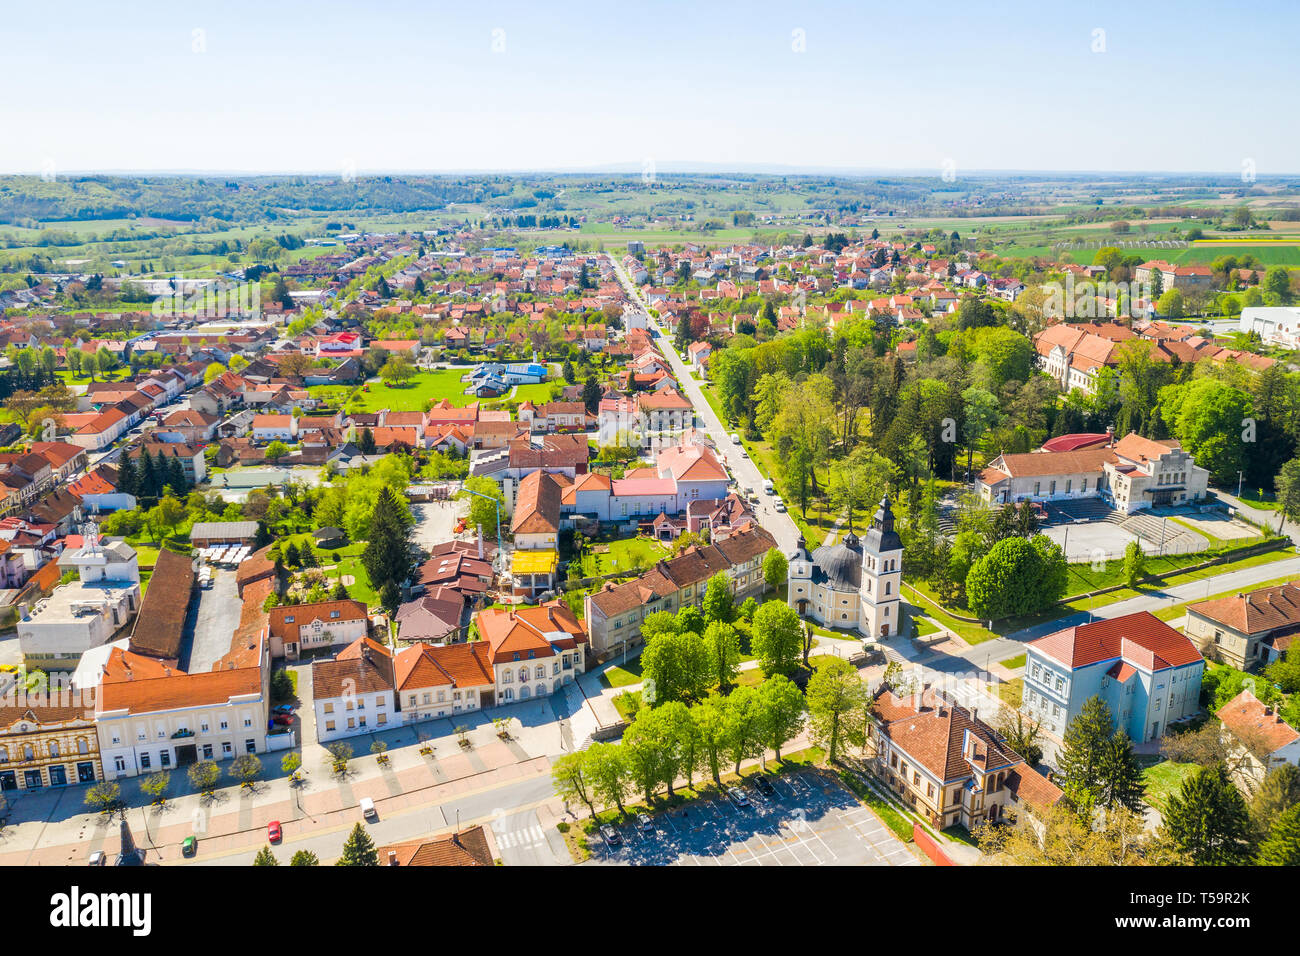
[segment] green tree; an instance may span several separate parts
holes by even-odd
[[[662,633],[649,642],[641,654],[644,702],[651,706],[672,701],[679,701],[703,697],[710,682],[711,673],[708,650],[705,641],[695,632],[680,633]]]
[[[470,527],[481,527],[485,536],[492,537],[498,533],[498,514],[505,514],[505,501],[500,487],[496,481],[485,476],[476,476],[467,479],[463,484],[464,490],[457,497],[469,499],[469,510],[468,523]],[[473,495],[469,494],[470,490],[479,494]],[[495,507],[493,501],[497,503]]]
[[[269,461],[273,463],[288,455],[290,451],[289,447],[283,441],[277,440],[273,440],[267,447],[265,451],[265,458]]]
[[[722,739],[723,751],[734,766],[735,773],[739,774],[744,759],[760,755],[763,751],[763,743],[761,738],[756,687],[742,686],[736,688],[726,697],[723,712],[723,734]]]
[[[1062,788],[1068,795],[1088,793],[1095,798],[1100,788],[1101,769],[1107,744],[1115,732],[1112,713],[1100,696],[1094,696],[1085,701],[1080,711],[1067,725],[1057,762],[1062,776]]]
[[[1125,549],[1124,558],[1124,570],[1126,583],[1131,588],[1135,587],[1145,574],[1146,557],[1139,542],[1135,540],[1129,542]]]
[[[1241,794],[1228,778],[1225,767],[1201,767],[1184,781],[1179,791],[1169,797],[1163,814],[1162,837],[1179,853],[1196,865],[1238,865],[1248,863],[1253,855],[1249,837],[1251,829],[1247,806]]]
[[[357,822],[344,844],[341,857],[335,862],[337,866],[379,866],[377,849],[372,839],[362,824]]]
[[[788,575],[788,559],[775,547],[771,547],[765,554],[762,563],[762,572],[767,587],[772,590],[777,590],[786,582]]]
[[[229,768],[230,775],[240,781],[242,785],[250,785],[261,772],[262,766],[260,759],[254,754],[245,753],[240,755],[233,760]]]
[[[758,735],[764,746],[774,750],[776,760],[780,763],[782,746],[797,735],[802,729],[806,707],[803,695],[795,684],[781,674],[774,674],[759,685],[756,696],[758,716]]]
[[[730,576],[726,571],[718,571],[708,581],[704,598],[702,603],[706,622],[722,621],[727,623],[731,620],[733,605],[734,604]]]
[[[1277,503],[1283,519],[1295,522],[1300,521],[1300,457],[1285,463],[1275,477],[1275,486],[1277,493]],[[1280,520],[1279,530],[1282,524]]]
[[[314,852],[307,850],[298,850],[293,855],[290,862],[290,866],[319,866],[319,859]]]
[[[708,658],[709,680],[724,691],[732,685],[736,678],[741,657],[739,638],[735,627],[730,624],[719,621],[715,621],[707,626],[703,635],[703,639]]]
[[[203,794],[209,794],[214,791],[221,775],[218,765],[212,761],[208,760],[197,762],[189,767],[187,774],[191,786],[197,791]]]
[[[797,613],[785,603],[778,601],[769,601],[760,605],[754,616],[752,627],[751,651],[758,660],[765,675],[791,672],[797,665],[802,648],[802,625]]]
[[[586,762],[588,751],[584,750],[565,754],[555,760],[552,766],[552,776],[556,792],[566,803],[575,799],[586,805],[591,815],[595,816],[596,811],[592,801],[592,787],[586,776]]]
[[[102,812],[107,812],[117,806],[120,800],[121,788],[119,784],[107,781],[102,781],[91,786],[86,792],[84,799],[85,804],[95,810]]]
[[[170,784],[170,773],[164,770],[153,773],[143,779],[140,784],[141,791],[147,796],[151,797],[153,803],[160,804],[164,802],[164,795]]]
[[[257,866],[278,866],[279,862],[273,853],[269,845],[265,845],[257,853],[252,865]]]
[[[1260,865],[1277,866],[1300,866],[1300,803],[1278,816],[1274,822],[1267,837],[1260,846],[1257,861]]]
[[[1125,732],[1119,731],[1111,736],[1103,746],[1098,767],[1099,787],[1096,804],[1109,810],[1119,806],[1135,811],[1140,811],[1143,805],[1144,785],[1140,766],[1131,740]]]
[[[385,484],[379,488],[371,522],[370,537],[360,559],[374,588],[381,589],[388,584],[398,588],[413,574],[414,564],[410,541],[411,525],[406,507],[397,500],[391,488]]]
[[[621,745],[593,742],[587,749],[586,771],[595,799],[606,806],[615,805],[621,814],[626,815],[624,801],[630,789],[631,783],[628,764]]]
[[[813,673],[808,682],[805,695],[810,719],[810,727],[815,738],[825,745],[829,762],[833,763],[839,759],[844,741],[852,741],[861,732],[868,700],[868,693],[855,668],[846,661],[836,658],[826,662]]]
[[[1300,802],[1300,769],[1291,764],[1282,764],[1269,771],[1251,801],[1249,811],[1256,833],[1262,838],[1268,834],[1278,816]]]

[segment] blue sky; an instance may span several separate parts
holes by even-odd
[[[1300,3],[1261,2],[1238,8],[1202,3],[1004,3],[652,2],[283,2],[95,2],[25,4],[6,13],[2,59],[9,88],[0,102],[0,171],[167,170],[318,171],[635,168],[681,164],[938,170],[949,160],[956,169],[1239,171],[1249,158],[1261,174],[1300,172],[1300,126],[1292,121],[1300,71],[1295,49]]]

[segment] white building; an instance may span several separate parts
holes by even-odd
[[[1300,348],[1300,307],[1249,307],[1243,309],[1240,315],[1240,331],[1247,333],[1257,333],[1264,344],[1281,346],[1290,349]]]
[[[860,540],[850,532],[839,544],[817,548],[809,559],[801,548],[790,563],[788,575],[788,603],[802,616],[809,617],[822,626],[857,630],[865,636],[892,636],[898,634],[901,624],[901,570],[903,545],[894,527],[894,518],[887,496],[873,517],[871,530]]]
[[[83,546],[65,551],[57,561],[62,569],[78,571],[78,580],[58,586],[20,619],[17,628],[20,646],[27,667],[61,671],[74,669],[83,654],[91,648],[106,644],[132,617],[140,606],[139,573],[136,552],[124,542],[100,544],[95,526],[87,524]]]
[[[323,743],[384,729],[399,720],[396,707],[393,659],[388,649],[369,638],[361,638],[343,650],[334,659],[315,661],[312,666],[313,700],[318,741]]]

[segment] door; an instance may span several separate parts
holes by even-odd
[[[51,765],[48,770],[50,781],[50,786],[55,787],[67,786],[67,780],[66,767],[62,765]]]
[[[77,764],[78,783],[91,783],[95,781],[96,776],[93,762],[81,762]]]
[[[24,784],[27,789],[37,789],[43,787],[43,782],[42,775],[40,770],[26,770],[24,773]]]
[[[17,780],[15,771],[0,771],[0,791],[11,791],[17,789]]]
[[[196,762],[197,758],[197,745],[193,744],[176,746],[176,760],[177,766],[184,766]]]

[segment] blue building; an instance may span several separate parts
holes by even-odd
[[[1058,631],[1027,644],[1022,711],[1040,723],[1045,732],[1059,738],[1087,700],[1098,695],[1111,710],[1117,729],[1123,729],[1136,744],[1158,739],[1171,724],[1196,716],[1200,709],[1201,678],[1206,663],[1191,640],[1146,611],[1107,620],[1100,620]]]

